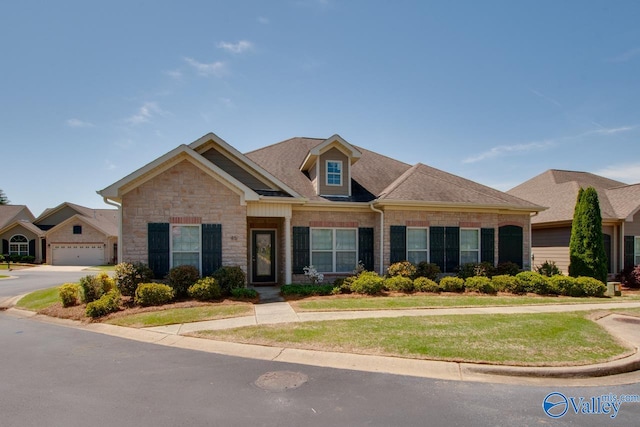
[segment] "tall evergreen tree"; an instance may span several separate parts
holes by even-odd
[[[10,202],[7,198],[3,190],[1,188],[0,190],[0,205],[6,205],[10,203]]]
[[[592,187],[579,191],[573,218],[570,246],[570,257],[569,274],[574,277],[583,276],[593,277],[606,283],[608,268],[608,262],[605,250],[602,229],[602,220],[597,191]]]

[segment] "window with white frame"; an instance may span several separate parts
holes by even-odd
[[[351,272],[355,269],[357,261],[357,230],[345,228],[315,228],[311,230],[311,262],[318,272],[328,273],[333,272]]]
[[[413,264],[416,265],[423,261],[428,263],[429,259],[429,237],[428,228],[407,228],[407,236],[406,240],[407,244],[407,260]]]
[[[18,255],[22,256],[29,255],[29,244],[28,240],[25,236],[21,235],[15,235],[10,238],[9,244],[9,255]]]
[[[636,265],[640,265],[640,236],[635,236],[634,253],[634,264]]]
[[[326,181],[327,185],[338,186],[342,186],[342,161],[328,160],[326,163]]]
[[[469,263],[478,263],[480,260],[480,229],[460,229],[460,266]]]
[[[200,270],[201,240],[200,232],[201,228],[200,225],[173,225],[171,232],[171,245],[172,267],[184,265],[192,265]]]

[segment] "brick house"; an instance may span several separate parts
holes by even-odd
[[[294,138],[244,154],[211,132],[188,145],[181,145],[99,192],[107,203],[119,206],[120,224],[120,260],[148,263],[158,277],[164,276],[172,266],[193,264],[206,276],[222,265],[238,265],[245,271],[250,284],[289,283],[304,280],[303,267],[313,265],[328,279],[350,274],[361,261],[368,270],[383,272],[391,263],[404,260],[438,263],[443,272],[451,272],[462,263],[486,261],[493,263],[512,261],[526,269],[530,267],[530,216],[544,208],[513,196],[422,164],[410,165],[350,144],[337,134],[327,139]]]

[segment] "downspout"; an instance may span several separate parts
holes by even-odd
[[[380,214],[380,233],[379,266],[380,271],[379,273],[382,277],[384,274],[384,212],[381,210],[374,207],[372,202],[370,205],[371,210],[375,212]]]
[[[123,262],[122,255],[122,205],[114,202],[110,200],[103,196],[103,201],[107,204],[118,208],[118,227],[117,258],[117,262],[119,263]]]
[[[530,215],[529,230],[529,249],[530,267],[530,271],[533,271],[534,265],[533,267],[534,261],[534,256],[532,246],[532,224],[531,219],[539,214],[539,212],[534,212],[533,215]]]

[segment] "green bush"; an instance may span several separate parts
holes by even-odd
[[[302,297],[313,296],[320,296],[331,295],[334,287],[332,284],[319,285],[307,284],[290,284],[288,285],[282,285],[280,291],[282,296],[298,296]]]
[[[551,293],[567,296],[578,297],[584,296],[584,291],[577,284],[575,278],[559,274],[551,276],[547,279],[549,287]]]
[[[168,285],[157,283],[143,283],[137,286],[135,293],[134,302],[139,305],[144,306],[156,306],[165,304],[171,301],[174,297],[174,290]]]
[[[491,280],[494,287],[498,292],[509,292],[515,294],[521,294],[525,292],[521,283],[516,277],[511,275],[504,274],[500,275],[493,276]]]
[[[244,288],[246,284],[246,276],[243,270],[238,266],[223,266],[213,273],[212,277],[214,277],[220,286],[224,295],[229,295],[232,289]]]
[[[82,290],[81,298],[83,303],[89,303],[97,300],[105,294],[102,286],[102,282],[95,276],[91,275],[88,275],[83,277],[79,280],[79,284]]]
[[[521,283],[525,292],[535,293],[540,295],[544,295],[549,293],[549,286],[546,277],[536,272],[530,271],[525,271],[517,274],[516,276]]]
[[[141,283],[146,283],[151,282],[154,277],[153,272],[146,264],[138,262],[136,263],[123,262],[115,265],[115,284],[123,296],[134,296],[137,286]]]
[[[118,289],[113,289],[98,299],[87,304],[85,312],[87,316],[94,318],[101,317],[113,312],[119,311],[121,295]]]
[[[202,301],[206,301],[217,300],[221,299],[222,295],[221,289],[219,285],[216,280],[212,277],[206,277],[198,280],[196,283],[189,287],[187,292],[190,297]]]
[[[198,281],[200,277],[199,270],[195,267],[191,265],[180,265],[170,269],[167,278],[167,284],[173,289],[175,297],[179,298],[187,295],[188,288]]]
[[[521,270],[519,266],[515,263],[511,262],[504,262],[497,265],[495,274],[498,275],[507,275],[516,276]]]
[[[409,293],[414,292],[414,287],[413,280],[409,277],[399,275],[387,278],[384,281],[384,286],[387,290],[392,291],[402,292]]]
[[[408,261],[404,261],[400,262],[393,263],[388,267],[387,272],[388,276],[392,277],[396,276],[409,277],[413,277],[416,272],[416,268],[413,264]]]
[[[576,279],[577,286],[581,288],[586,296],[597,297],[603,297],[608,289],[605,284],[599,280],[591,277],[587,277],[581,276]]]
[[[465,288],[464,279],[458,277],[450,276],[445,276],[440,280],[439,284],[442,291],[447,292],[464,292]]]
[[[554,261],[550,261],[546,260],[541,266],[537,267],[536,271],[540,274],[545,276],[550,277],[561,274],[561,272]]]
[[[491,277],[496,274],[496,269],[491,263],[487,262],[480,263],[470,263],[464,264],[458,267],[457,276],[463,279],[476,276]]]
[[[255,289],[247,288],[232,288],[231,291],[231,298],[238,300],[257,300],[259,297],[258,293]]]
[[[415,278],[424,277],[429,279],[433,281],[437,280],[438,277],[441,273],[440,267],[436,264],[424,261],[419,263],[416,267],[416,271],[414,277]]]
[[[441,290],[439,285],[433,280],[427,277],[417,277],[414,281],[414,287],[415,291],[420,292],[428,292],[437,293]]]
[[[381,293],[384,288],[384,279],[374,272],[363,272],[352,282],[351,287],[351,291],[355,293],[361,294],[374,295]]]
[[[349,276],[345,278],[338,278],[334,280],[332,294],[348,294],[352,293],[351,289],[351,285],[353,281],[358,277],[356,276]],[[362,274],[363,270],[357,274]]]
[[[473,276],[475,277],[470,277],[465,280],[465,287],[467,291],[473,291],[481,293],[490,294],[495,294],[497,291],[490,278],[483,276]]]
[[[79,303],[80,293],[80,285],[73,283],[64,283],[59,289],[59,296],[62,302],[63,307],[69,307],[77,305]]]

